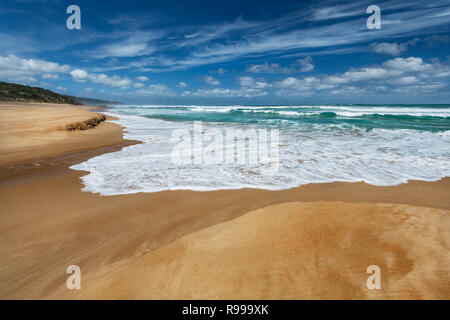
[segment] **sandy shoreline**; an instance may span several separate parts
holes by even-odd
[[[178,191],[102,197],[95,194],[81,192],[82,185],[79,179],[83,172],[69,170],[68,166],[104,152],[111,152],[136,142],[123,140],[121,126],[105,122],[89,130],[69,132],[63,128],[68,124],[89,119],[94,115],[89,107],[45,105],[24,106],[0,105],[0,299],[143,298],[290,298],[401,298],[448,299],[450,295],[449,262],[450,178],[434,182],[413,181],[396,187],[376,187],[361,183],[338,183],[314,184],[283,191],[245,190],[204,192]],[[367,263],[375,260],[386,271],[383,289],[375,292],[365,288]],[[79,265],[83,274],[81,291],[70,291],[65,288],[66,267],[71,264]],[[219,284],[208,287],[207,283]]]

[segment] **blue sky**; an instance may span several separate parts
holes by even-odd
[[[162,104],[298,104],[321,103],[450,103],[450,1],[401,0],[381,1],[193,1],[118,1],[0,0],[0,80],[44,87],[65,94],[121,101],[127,103]],[[81,30],[69,30],[66,26],[67,6],[77,4],[81,10]],[[366,8],[373,3],[381,8],[381,29],[368,30]]]

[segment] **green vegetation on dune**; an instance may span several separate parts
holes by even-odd
[[[72,97],[61,95],[52,91],[48,90],[38,87],[33,87],[10,83],[0,81],[0,101],[17,102],[34,102],[55,103],[68,104],[81,105],[78,101]]]

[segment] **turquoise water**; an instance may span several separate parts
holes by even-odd
[[[189,121],[222,122],[279,126],[301,126],[306,127],[310,125],[348,125],[370,130],[375,128],[386,129],[409,129],[435,132],[450,130],[450,105],[345,105],[323,106],[135,106],[114,106],[115,110],[127,114],[133,114],[158,119],[173,121]]]

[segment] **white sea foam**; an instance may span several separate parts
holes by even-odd
[[[365,107],[335,106],[259,106],[238,106],[189,106],[189,111],[195,112],[226,113],[238,110],[245,113],[277,113],[281,115],[292,116],[300,116],[317,115],[326,112],[334,112],[337,116],[348,117],[357,117],[376,114],[381,115],[404,115],[420,117],[426,116],[443,117],[450,117],[450,108],[438,108],[402,107],[379,107],[369,106]],[[160,108],[165,106],[143,106],[146,108]],[[280,109],[296,109],[295,111],[285,110],[277,110]]]
[[[172,131],[178,129],[192,129],[192,123],[167,121],[147,118],[135,115],[114,114],[119,120],[114,121],[126,127],[125,138],[142,141],[144,143],[123,148],[121,151],[101,155],[71,167],[72,169],[90,171],[82,179],[85,186],[83,190],[108,195],[183,189],[204,191],[225,189],[258,188],[274,190],[290,188],[309,183],[317,183],[337,181],[364,181],[371,184],[383,186],[400,184],[412,179],[433,181],[450,175],[450,131],[432,133],[425,131],[376,129],[368,131],[351,125],[315,124],[307,127],[299,126],[280,127],[280,155],[278,172],[273,175],[265,174],[262,166],[253,164],[197,164],[177,165],[172,162],[171,155],[174,145],[171,141]],[[215,128],[223,131],[227,128],[243,128],[251,125],[227,123],[203,123],[203,129]]]
[[[371,106],[365,107],[334,106],[320,106],[321,111],[322,110],[336,113],[337,115],[354,117],[358,116],[374,114],[385,115],[404,115],[421,117],[424,116],[450,117],[450,108],[431,108],[409,107],[375,107]]]

